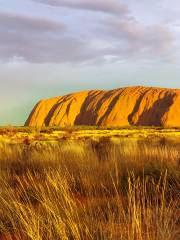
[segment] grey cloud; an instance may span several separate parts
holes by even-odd
[[[117,0],[110,0],[106,1],[102,0],[33,0],[31,1],[38,2],[43,4],[47,4],[52,6],[56,6],[69,8],[78,9],[82,9],[92,11],[97,11],[106,13],[117,14],[126,14],[128,13],[128,9],[126,5],[121,3]]]
[[[173,39],[171,33],[167,27],[163,25],[158,25],[146,26],[127,14],[124,18],[109,17],[99,21],[95,21],[87,34],[87,31],[78,32],[70,26],[68,27],[62,23],[42,18],[32,17],[0,12],[0,57],[2,61],[8,61],[15,57],[21,58],[28,62],[45,63],[49,62],[58,63],[69,63],[102,62],[107,60],[112,61],[125,60],[129,58],[141,58],[152,59],[169,57],[170,54],[171,56]],[[79,23],[82,27],[86,27],[85,23]]]
[[[95,53],[94,54],[96,59],[103,59],[107,55],[114,56],[116,60],[123,58],[133,57],[146,58],[150,59],[163,58],[168,57],[168,56],[172,50],[171,48],[173,44],[173,38],[172,34],[170,30],[166,24],[156,24],[147,26],[142,23],[137,21],[135,17],[133,17],[129,11],[128,7],[128,1],[123,0],[119,1],[115,0],[110,0],[106,1],[100,0],[34,0],[33,1],[51,5],[54,6],[82,9],[112,13],[116,15],[110,15],[102,20],[96,23],[97,28],[90,32],[90,37],[86,41],[92,41],[96,39],[107,41],[107,43],[111,43],[113,47],[106,47],[103,49],[94,49]]]
[[[58,23],[50,20],[38,18],[31,17],[27,17],[23,15],[16,15],[8,13],[0,13],[0,56],[2,61],[9,61],[11,58],[16,57],[22,58],[26,61],[31,62],[70,62],[87,60],[92,58],[92,52],[87,50],[84,42],[79,38],[75,36],[71,36],[71,34],[68,30],[64,24]]]
[[[110,41],[114,42],[114,46],[116,46],[112,52],[112,54],[126,57],[126,58],[134,56],[138,57],[155,58],[157,57],[162,58],[166,56],[169,52],[173,44],[173,37],[168,27],[159,24],[155,25],[146,26],[135,20],[118,20],[113,18],[102,22],[97,31],[101,36],[101,37]]]
[[[6,13],[0,12],[0,30],[6,29],[4,30],[9,31],[13,31],[13,29],[16,30],[16,28],[20,28],[23,30],[27,29],[30,31],[41,31],[52,32],[66,29],[65,25],[62,23],[58,23],[54,21],[43,18],[32,17],[28,16],[15,14],[9,13],[8,12]]]

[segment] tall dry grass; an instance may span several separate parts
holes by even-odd
[[[109,139],[103,138],[99,140],[73,141],[62,141],[55,143],[38,142],[30,145],[20,144],[16,145],[2,144],[0,146],[0,239],[21,239],[42,240],[46,239],[59,240],[79,239],[92,240],[100,239],[117,240],[180,240],[180,218],[179,201],[180,179],[179,144],[173,145],[169,143],[139,141],[135,140]]]

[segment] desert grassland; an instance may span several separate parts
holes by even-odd
[[[0,129],[0,239],[45,240],[88,239],[121,240],[180,240],[180,138],[179,129],[141,128],[105,129],[82,127],[73,128],[69,127],[64,129],[50,128],[33,129],[29,128],[12,128]]]
[[[0,142],[15,143],[21,143],[24,141],[33,142],[38,141],[54,141],[56,142],[62,139],[72,139],[70,140],[88,139],[89,138],[94,139],[102,137],[115,137],[139,139],[143,138],[155,140],[161,138],[167,138],[176,141],[174,142],[180,141],[180,128],[173,128],[151,127],[137,127],[133,126],[123,127],[119,127],[87,126],[69,126],[60,128],[60,127],[10,127],[3,128],[5,127],[0,127]]]

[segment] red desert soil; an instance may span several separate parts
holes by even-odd
[[[134,125],[141,126],[139,125],[153,126],[176,127],[180,126],[180,89],[171,89],[147,87],[128,87],[108,91],[100,90],[85,91],[71,94],[61,97],[57,97],[45,100],[42,100],[35,106],[25,124],[27,126],[51,126],[88,125],[111,126],[123,126]]]
[[[19,239],[23,240],[28,239],[22,236],[23,235],[20,236],[17,234],[10,233],[12,234],[8,233],[10,234],[6,233],[8,234],[1,234],[0,236],[0,240],[21,240]]]

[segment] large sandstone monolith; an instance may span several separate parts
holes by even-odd
[[[148,87],[141,87],[127,87],[108,91],[100,90],[85,91],[66,95],[67,96],[57,97],[39,101],[32,111],[25,124],[27,126],[59,126],[82,125],[118,126],[138,125],[147,126],[153,126],[176,127],[180,126],[180,90],[176,89],[171,89]]]

